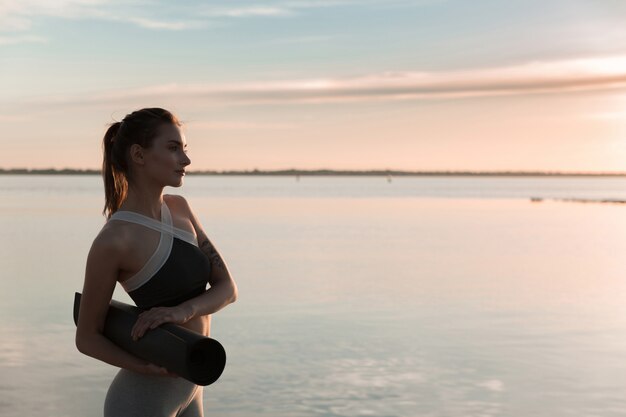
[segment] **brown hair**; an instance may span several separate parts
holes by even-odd
[[[109,218],[117,211],[127,195],[129,182],[132,178],[131,166],[129,162],[129,150],[132,144],[138,144],[144,148],[150,148],[157,134],[158,128],[165,124],[171,124],[181,127],[182,123],[173,113],[161,108],[145,108],[133,112],[125,116],[122,121],[110,124],[104,136],[102,145],[103,149],[103,159],[102,172],[105,190],[105,204],[102,214]]]

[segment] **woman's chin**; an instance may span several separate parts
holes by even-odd
[[[181,187],[184,183],[183,177],[181,177],[177,180],[175,180],[166,185],[168,186],[175,187]]]

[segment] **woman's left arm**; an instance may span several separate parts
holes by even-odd
[[[202,294],[186,301],[175,307],[155,307],[140,314],[131,332],[134,340],[143,336],[145,332],[167,322],[178,324],[183,324],[195,317],[208,315],[218,311],[237,300],[238,292],[237,287],[222,257],[206,235],[198,219],[183,196],[177,196],[177,203],[186,210],[197,234],[198,246],[210,260],[211,268],[209,279],[210,288]]]
[[[237,300],[238,292],[237,287],[224,261],[217,250],[208,238],[201,228],[197,228],[198,241],[200,249],[208,256],[211,264],[211,270],[209,279],[210,287],[207,291],[198,296],[181,303],[178,307],[188,311],[189,319],[200,316],[208,315],[218,311]]]
[[[208,315],[220,310],[229,304],[236,301],[238,294],[237,287],[221,255],[206,235],[200,222],[183,196],[178,196],[184,204],[197,235],[198,246],[209,259],[211,266],[211,270],[209,278],[210,287],[206,292],[179,305],[182,309],[187,311],[191,318],[201,316]]]

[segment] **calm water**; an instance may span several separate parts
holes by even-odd
[[[626,416],[626,263],[626,206],[546,201],[532,204],[527,197],[564,198],[626,198],[626,179],[536,178],[394,178],[391,183],[377,177],[302,177],[298,183],[293,177],[188,177],[184,187],[165,191],[185,195],[228,264],[239,286],[239,300],[213,316],[212,333],[227,349],[228,361],[222,378],[204,390],[206,416],[546,416]],[[81,291],[86,257],[92,241],[104,223],[102,183],[98,176],[0,176],[0,399],[0,416],[100,416],[107,387],[118,369],[76,351],[71,313],[74,291]],[[113,298],[131,302],[120,287]]]

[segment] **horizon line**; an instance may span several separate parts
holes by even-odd
[[[410,170],[388,169],[363,169],[359,170],[349,169],[335,169],[329,168],[307,169],[292,168],[267,170],[254,168],[252,169],[210,170],[199,170],[187,171],[187,175],[384,175],[415,176],[437,175],[512,176],[626,176],[626,171],[570,171],[548,170]],[[59,174],[95,175],[102,175],[101,168],[96,169],[64,168],[60,169],[54,168],[0,168],[0,174],[24,174],[28,175],[39,174],[48,174],[52,175]]]

